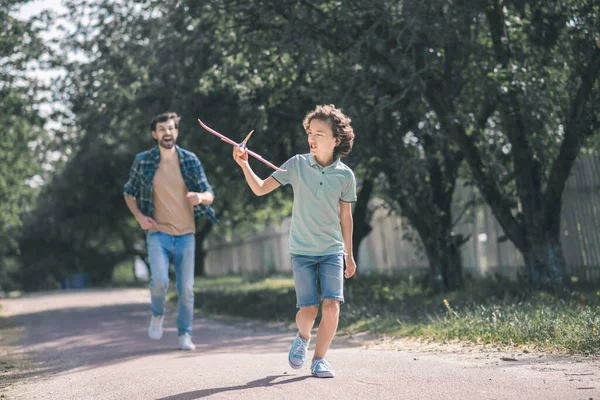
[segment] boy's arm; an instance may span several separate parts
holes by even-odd
[[[353,220],[351,206],[352,203],[341,201],[339,202],[340,210],[340,218],[345,251],[346,252],[345,259],[346,264],[345,277],[348,278],[352,277],[356,271],[356,263],[354,259],[352,238],[353,234]]]
[[[258,196],[262,196],[269,193],[278,188],[280,184],[277,180],[270,176],[265,180],[260,179],[252,170],[249,165],[242,167],[245,178],[247,182],[254,194]]]
[[[279,182],[271,176],[264,181],[255,174],[249,165],[248,160],[248,155],[246,151],[237,147],[234,147],[233,154],[234,159],[242,169],[246,180],[253,193],[258,196],[262,196],[271,192],[280,186]]]

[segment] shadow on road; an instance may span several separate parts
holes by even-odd
[[[21,357],[37,367],[34,370],[11,374],[11,380],[16,381],[34,376],[43,377],[66,372],[75,369],[91,369],[163,353],[170,353],[177,358],[191,358],[213,353],[230,353],[240,349],[247,353],[287,352],[295,333],[283,334],[281,330],[270,329],[257,324],[252,328],[200,318],[196,314],[193,329],[193,338],[197,350],[193,352],[185,352],[178,349],[176,322],[176,311],[173,304],[169,304],[165,319],[163,339],[159,341],[148,340],[147,329],[150,314],[149,304],[141,302],[130,304],[125,298],[121,304],[98,306],[86,304],[82,307],[77,307],[70,301],[71,293],[61,293],[65,298],[63,308],[54,305],[51,310],[19,314],[10,318],[11,325],[25,328],[20,341]],[[96,295],[103,297],[100,290]],[[73,292],[72,297],[76,298],[77,293]]]
[[[238,385],[227,387],[197,390],[161,398],[157,400],[188,400],[197,399],[213,395],[218,393],[250,389],[260,387],[270,387],[297,382],[310,378],[312,376],[302,376],[275,382],[272,382],[278,378],[288,376],[286,375],[274,375],[249,382],[244,385]]]

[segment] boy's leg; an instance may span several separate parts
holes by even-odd
[[[338,325],[340,308],[340,304],[344,302],[343,291],[343,255],[337,255],[325,256],[319,261],[318,272],[321,286],[323,302],[321,311],[322,315],[318,330],[316,345],[313,359],[317,359],[324,358],[335,335]]]
[[[297,300],[297,306],[299,309],[296,316],[296,321],[300,335],[304,340],[309,340],[311,336],[311,331],[318,312],[319,299],[317,289],[317,276],[316,257],[311,256],[291,255],[292,262],[294,283]]]
[[[194,289],[195,249],[195,237],[193,233],[186,235],[175,237],[174,263],[174,267],[176,275],[176,281],[178,296],[178,314],[177,321],[178,335],[191,334],[194,306]]]
[[[295,369],[301,368],[304,363],[308,349],[312,329],[318,310],[319,303],[317,289],[316,258],[309,256],[291,255],[292,262],[294,282],[297,300],[297,306],[299,310],[296,315],[296,320],[299,331],[295,338],[289,353],[288,358],[289,365]]]
[[[340,305],[339,301],[324,298],[321,311],[322,313],[321,320],[318,329],[318,331],[313,359],[324,358],[334,337],[338,326]]]
[[[306,307],[301,307],[296,316],[296,321],[298,328],[299,335],[305,340],[309,340],[311,337],[311,331],[314,325],[315,320],[318,313],[318,306],[310,306]]]
[[[169,257],[171,250],[171,236],[160,232],[152,232],[147,234],[147,245],[151,276],[149,285],[151,293],[151,309],[153,317],[159,317],[164,315],[165,310],[166,298],[169,282],[168,274],[169,262]]]

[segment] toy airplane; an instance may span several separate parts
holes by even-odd
[[[282,169],[271,163],[255,152],[252,151],[247,148],[246,145],[247,142],[254,131],[251,131],[246,137],[243,142],[237,143],[218,132],[209,127],[205,124],[199,119],[198,120],[201,126],[206,130],[212,133],[217,136],[222,140],[234,146],[245,149],[248,154],[267,165],[275,170],[284,172],[287,170]]]

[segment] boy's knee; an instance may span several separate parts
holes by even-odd
[[[323,302],[322,307],[322,313],[325,315],[334,316],[332,317],[337,317],[339,316],[340,308],[340,302],[336,300],[329,299],[325,299]]]
[[[307,306],[309,307],[304,307],[300,308],[299,313],[300,313],[308,318],[316,319],[316,317],[318,313],[318,306]]]

